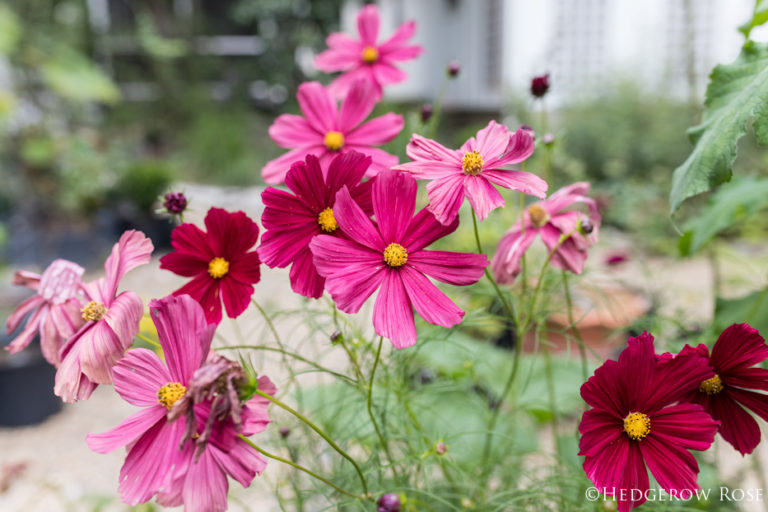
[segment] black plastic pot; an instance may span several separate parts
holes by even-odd
[[[23,352],[10,356],[6,354],[0,355],[0,425],[7,426],[17,426],[37,424],[62,409],[62,401],[53,394],[55,370],[42,356],[39,350],[35,350],[36,346],[30,346]]]

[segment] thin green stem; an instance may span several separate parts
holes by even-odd
[[[365,496],[358,495],[348,491],[340,487],[329,480],[319,475],[311,470],[300,465],[292,461],[268,452],[255,444],[249,439],[240,433],[239,437],[264,456],[283,463],[301,471],[326,484],[343,494],[358,499],[364,500],[371,499],[367,497],[367,490]]]
[[[138,338],[161,350],[162,350],[162,346],[156,341],[140,333],[137,333],[136,336]]]
[[[487,278],[492,285],[509,316],[511,321],[514,322],[516,318],[514,311],[511,305],[507,300],[495,281],[489,269],[486,267],[484,271]],[[480,241],[477,221],[475,213],[473,209],[471,209],[475,238],[479,255],[480,254],[484,254]]]
[[[347,354],[355,370],[356,376],[359,381],[361,386],[364,385],[365,378],[359,365],[356,358],[347,345],[345,341],[343,335],[340,339],[339,343],[343,348]]]
[[[392,469],[396,479],[399,479],[394,462],[394,460],[389,449],[388,443],[382,434],[372,410],[372,393],[375,373],[379,362],[383,343],[383,336],[380,336],[377,352],[371,372],[370,379],[367,388],[367,412],[372,423]]]
[[[283,344],[274,324],[269,316],[263,308],[259,304],[253,297],[251,301],[254,305],[259,311],[265,320],[277,343],[283,349]]]
[[[563,285],[567,308],[568,319],[571,331],[576,339],[578,344],[581,362],[583,382],[585,382],[588,378],[588,368],[586,350],[579,328],[578,328],[574,319],[572,301],[568,279],[567,271],[563,269],[562,274]]]
[[[529,325],[533,318],[536,302],[540,292],[544,279],[544,274],[550,263],[552,258],[559,248],[579,227],[575,227],[571,232],[561,235],[557,243],[549,253],[542,267],[533,295],[531,299],[528,317],[526,320]]]
[[[299,412],[270,395],[259,390],[254,393],[267,399],[279,407],[285,410],[307,425],[319,435],[336,451],[353,465],[361,481],[363,489],[364,495],[368,496],[368,489],[366,480],[357,462],[331,439],[326,433],[315,424]]]

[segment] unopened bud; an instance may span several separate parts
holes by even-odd
[[[181,215],[186,209],[188,202],[183,192],[172,192],[165,194],[163,205],[167,213],[174,215]]]
[[[428,122],[432,116],[433,114],[433,108],[431,104],[428,103],[423,105],[420,112],[421,120],[424,123]]]
[[[343,335],[339,330],[335,331],[331,334],[330,339],[331,343],[335,344],[341,341],[343,341]]]
[[[540,98],[546,95],[550,86],[549,75],[548,73],[543,75],[537,76],[532,79],[530,89],[533,96],[537,98]]]
[[[542,138],[542,143],[547,146],[551,146],[555,142],[555,138],[553,134],[549,133],[546,133]]]
[[[281,437],[285,439],[286,438],[290,435],[291,431],[288,427],[281,427],[279,431]]]
[[[590,219],[585,218],[580,221],[579,226],[579,232],[582,234],[587,235],[593,232],[594,228],[594,225]]]
[[[401,512],[401,501],[398,495],[394,493],[387,493],[380,497],[377,503],[377,512]]]
[[[454,61],[450,62],[447,68],[447,73],[449,77],[454,78],[459,75],[460,69],[460,63],[457,61]]]
[[[435,452],[439,455],[444,455],[447,451],[447,447],[443,441],[436,443],[435,448]]]

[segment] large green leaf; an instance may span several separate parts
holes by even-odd
[[[682,255],[688,255],[696,252],[721,231],[752,215],[768,204],[768,180],[764,179],[744,178],[735,178],[729,183],[724,185],[713,194],[708,203],[698,215],[689,221],[679,244]]]
[[[718,333],[733,324],[740,323],[747,323],[756,328],[764,335],[768,332],[768,288],[754,292],[744,297],[733,299],[716,298],[715,317],[713,323],[714,330]]]
[[[736,158],[738,141],[746,132],[747,122],[752,118],[752,126],[759,144],[768,145],[768,45],[749,41],[744,46],[737,60],[730,64],[716,66],[711,74],[706,96],[706,107],[702,124],[689,129],[689,137],[696,147],[686,161],[675,170],[670,200],[672,212],[676,211],[684,200],[730,180],[732,173],[732,166]]]
[[[752,29],[768,22],[768,0],[756,0],[752,19],[738,28],[748,39]]]

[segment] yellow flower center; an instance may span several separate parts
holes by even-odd
[[[219,257],[216,257],[209,262],[208,272],[211,277],[215,279],[220,279],[224,277],[229,271],[229,262],[223,258]]]
[[[403,266],[407,261],[407,251],[402,245],[395,243],[391,243],[384,249],[384,260],[387,265],[393,268],[398,268]]]
[[[336,151],[342,148],[345,141],[344,136],[341,132],[335,131],[330,131],[325,135],[324,142],[326,148],[332,151]]]
[[[717,374],[715,376],[709,379],[702,381],[699,388],[700,392],[710,395],[716,394],[722,391],[724,387],[720,378]]]
[[[364,62],[369,63],[373,63],[377,61],[379,57],[379,51],[374,47],[370,46],[366,46],[361,53],[361,57]]]
[[[93,321],[95,322],[101,320],[107,311],[107,309],[104,304],[94,301],[90,301],[86,306],[81,309],[82,318],[87,321]]]
[[[630,414],[623,420],[624,424],[624,430],[632,440],[641,440],[649,434],[650,430],[650,420],[648,416],[639,412],[635,412]]]
[[[318,223],[324,232],[331,233],[338,229],[338,224],[335,219],[332,208],[328,207],[319,213],[318,218]]]
[[[528,210],[531,222],[537,227],[541,227],[549,221],[549,215],[546,210],[537,204],[535,204],[530,206]]]
[[[466,152],[462,159],[462,165],[463,171],[467,174],[472,176],[477,175],[481,172],[483,167],[484,161],[483,157],[476,151]]]
[[[169,410],[171,409],[174,404],[186,394],[186,387],[178,382],[169,382],[158,390],[157,394],[158,402],[163,405]]]

